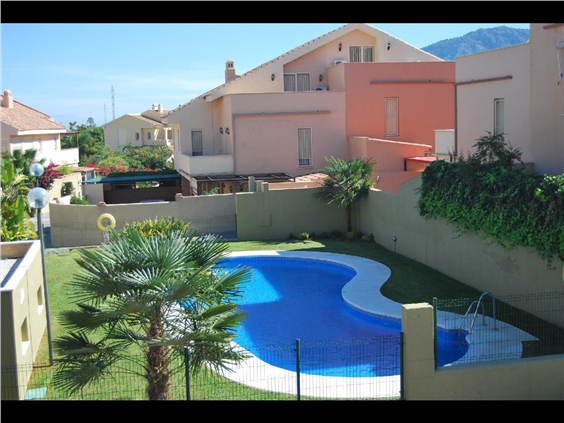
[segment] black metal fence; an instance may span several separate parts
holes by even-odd
[[[435,300],[436,326],[436,366],[451,364],[493,361],[551,355],[564,353],[564,292],[551,292],[499,297],[493,297],[489,292],[476,299]]]
[[[254,347],[250,349],[251,357],[243,362],[218,372],[206,368],[195,374],[186,371],[185,362],[176,363],[177,370],[170,379],[168,400],[342,400],[353,399],[358,400],[401,399],[401,354],[402,334],[396,335],[376,338],[302,342],[298,340],[294,343]],[[2,367],[2,400],[147,400],[146,381],[141,370],[131,363],[125,366],[116,367],[109,377],[72,394],[57,389],[53,381],[57,366],[11,367]]]

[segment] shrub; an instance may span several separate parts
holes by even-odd
[[[364,235],[362,235],[361,240],[365,242],[373,242],[374,240],[374,236],[371,232],[370,234]]]
[[[335,238],[341,238],[343,235],[341,231],[337,230],[333,230],[331,233],[331,236]]]
[[[444,218],[450,224],[454,224],[460,235],[471,229],[483,239],[491,239],[504,248],[510,249],[516,246],[532,247],[542,259],[546,260],[550,266],[555,256],[564,261],[564,175],[551,176],[516,168],[512,163],[520,160],[520,152],[509,147],[504,152],[504,145],[498,135],[490,135],[480,139],[478,152],[466,159],[461,158],[458,162],[435,161],[422,173],[422,184],[419,190],[421,196],[417,205],[420,215],[426,219],[435,218]]]
[[[179,219],[173,219],[172,217],[160,218],[162,219],[156,218],[155,220],[149,219],[139,222],[126,223],[123,232],[128,233],[132,231],[138,232],[145,236],[154,236],[161,235],[164,233],[179,232],[188,233],[190,223],[186,223]]]
[[[64,182],[62,187],[61,190],[61,196],[66,196],[71,195],[74,187],[72,182]]]
[[[89,202],[86,200],[82,198],[75,196],[71,196],[70,203],[70,204],[81,205],[89,205]]]
[[[301,240],[305,240],[309,239],[309,234],[307,232],[303,232],[296,235],[296,239]]]
[[[331,233],[330,232],[324,231],[319,234],[319,238],[323,239],[327,239],[331,237]]]
[[[353,240],[356,238],[357,238],[357,233],[352,231],[351,232],[347,232],[345,235],[345,239],[352,241]]]

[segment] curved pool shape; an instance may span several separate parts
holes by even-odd
[[[273,349],[263,347],[277,344],[293,345],[298,338],[302,343],[302,373],[329,376],[379,377],[399,374],[399,334],[401,330],[400,305],[383,297],[379,288],[390,276],[389,268],[371,260],[350,256],[322,253],[289,253],[279,252],[271,255],[263,253],[257,255],[233,254],[221,265],[228,269],[241,266],[252,268],[252,281],[246,289],[243,299],[239,302],[240,308],[248,314],[243,326],[237,333],[236,343],[260,359],[273,366],[291,371],[295,370],[295,355],[290,347],[285,354],[273,354]],[[445,352],[439,356],[448,358],[448,363],[457,360],[467,352],[467,344],[459,340],[458,333],[440,332],[438,338],[438,347]],[[335,356],[346,355],[356,340],[370,339],[369,351],[375,351],[384,356],[376,366],[372,352],[361,354],[353,360],[346,360],[337,365]],[[331,347],[331,354],[320,353],[316,348],[308,348],[313,342],[339,339]],[[315,366],[311,368],[306,364],[315,360]],[[373,344],[382,342],[382,347]]]

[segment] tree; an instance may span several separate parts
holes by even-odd
[[[110,242],[96,249],[80,249],[80,257],[77,261],[82,270],[71,283],[79,309],[62,314],[62,323],[70,329],[70,333],[57,339],[54,344],[58,354],[58,368],[54,381],[60,389],[73,392],[112,374],[112,370],[132,371],[118,367],[120,362],[137,363],[139,370],[133,372],[145,378],[147,382],[146,392],[149,400],[163,400],[168,399],[170,376],[183,370],[184,347],[189,349],[191,371],[198,371],[205,363],[213,368],[223,368],[227,363],[240,361],[245,356],[232,349],[230,342],[235,336],[233,329],[241,325],[244,315],[232,301],[242,294],[242,285],[247,282],[250,274],[248,269],[242,268],[230,273],[216,270],[228,245],[214,236],[198,237],[183,224],[179,228],[178,222],[164,219],[130,226],[119,233],[111,230]]]
[[[347,217],[347,231],[352,232],[352,204],[366,194],[375,183],[370,179],[374,172],[376,164],[372,159],[366,158],[354,158],[349,161],[333,158],[327,159],[328,166],[319,171],[327,175],[323,184],[322,190],[315,193],[314,196],[327,201],[327,204],[335,203],[339,207],[346,209]]]
[[[29,212],[29,207],[27,199],[27,195],[29,192],[30,178],[23,173],[22,169],[16,168],[13,162],[3,157],[2,162],[1,185],[1,237],[2,241],[6,242],[25,239],[36,239],[37,237],[33,224],[26,219]]]

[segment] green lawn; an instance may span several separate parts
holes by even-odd
[[[382,295],[401,303],[432,302],[433,297],[448,298],[474,297],[479,296],[479,292],[451,278],[403,256],[390,251],[375,243],[366,243],[326,240],[319,241],[315,240],[300,241],[292,240],[274,240],[270,241],[238,241],[229,243],[229,251],[278,250],[304,250],[354,255],[376,260],[391,268],[392,276],[382,289]],[[74,305],[69,295],[68,283],[79,268],[75,261],[79,254],[77,249],[47,256],[46,261],[52,319],[53,336],[55,339],[65,333],[56,316],[65,310],[73,309]],[[207,383],[205,389],[193,389],[195,399],[265,399],[257,391],[237,385],[215,377],[213,383]],[[132,389],[131,382],[119,376],[110,381],[103,390],[105,396],[100,397],[99,390],[85,391],[79,399],[102,399],[107,398],[130,399],[143,399],[143,380],[134,383],[136,390]],[[185,394],[183,379],[179,376],[174,383],[174,398],[183,399]],[[49,355],[47,341],[46,333],[36,363],[47,363]],[[47,385],[50,372],[39,371],[33,386]],[[288,399],[281,395],[269,395],[267,399]],[[41,380],[42,376],[48,379]]]

